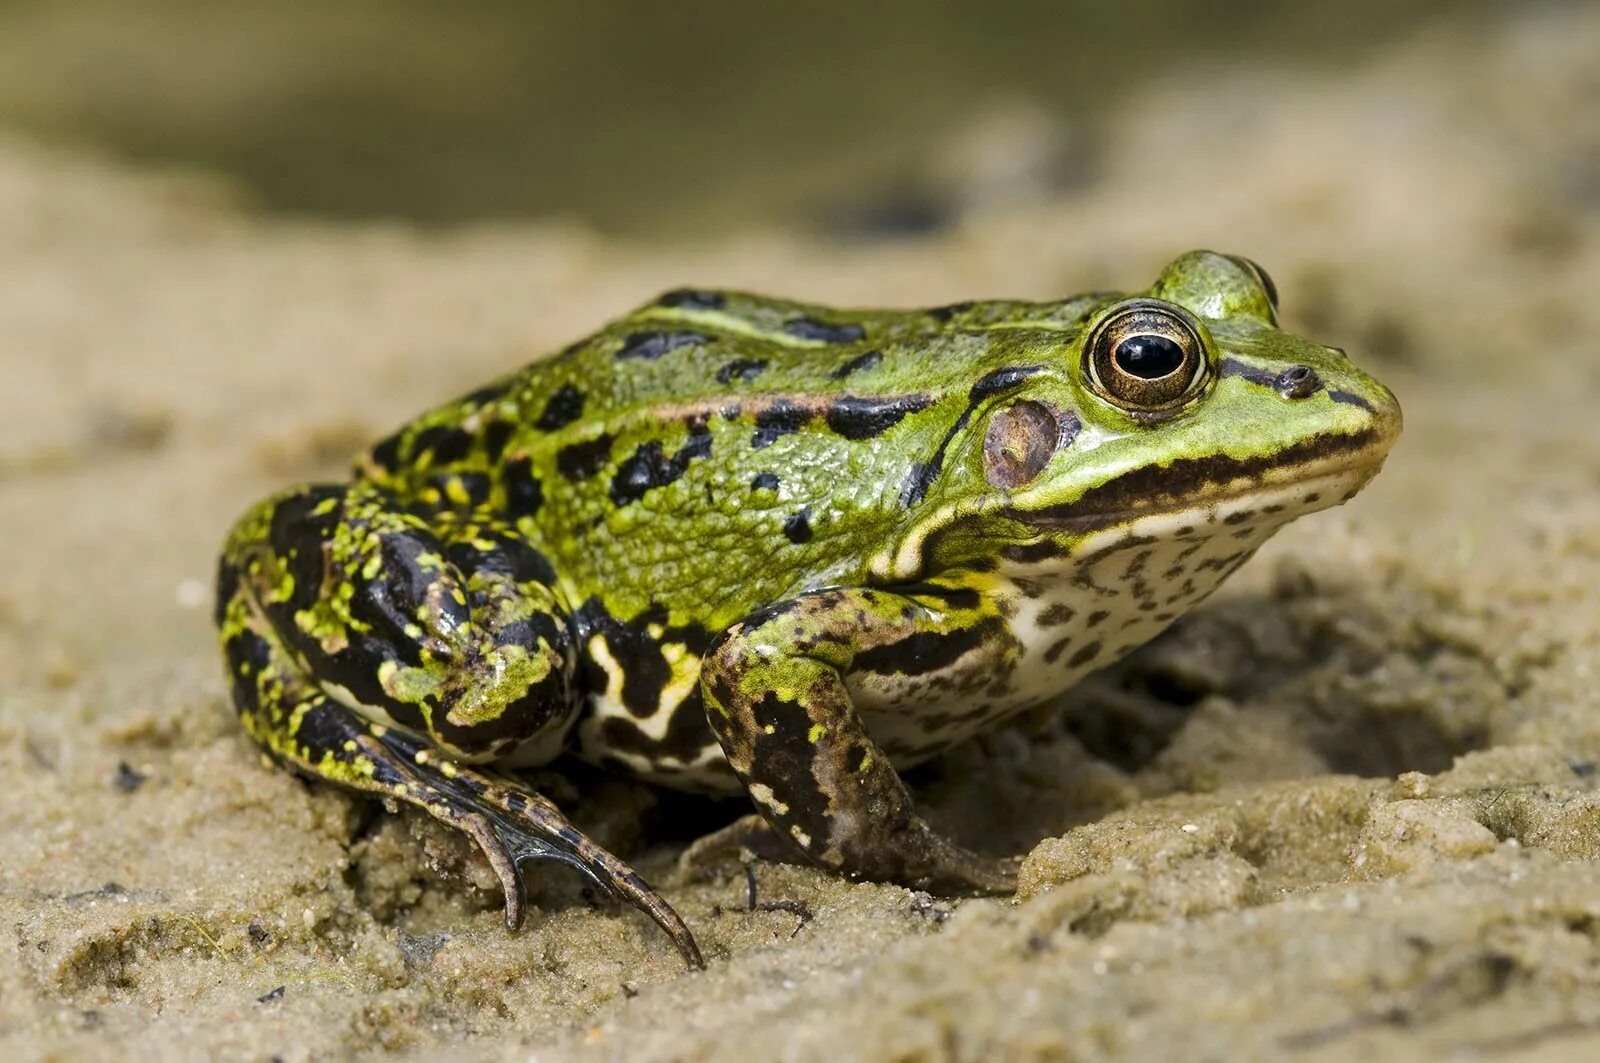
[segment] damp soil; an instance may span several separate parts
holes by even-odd
[[[753,229],[690,245],[629,246],[568,223],[486,225],[454,232],[262,219],[206,177],[146,174],[0,137],[0,1023],[5,1058],[322,1058],[399,1053],[459,1059],[1237,1059],[1592,1058],[1600,1048],[1600,180],[1600,12],[1530,4],[1491,33],[1419,32],[1338,73],[1258,69],[1150,85],[1123,105],[1087,185],[1021,202],[987,201],[931,233],[827,240]],[[1164,260],[1194,245],[1251,255],[1275,274],[1287,325],[1345,347],[1400,395],[1408,427],[1385,472],[1355,501],[1287,528],[1201,609],[1052,708],[952,752],[914,775],[929,816],[969,844],[1027,855],[1016,898],[948,899],[775,863],[682,874],[676,858],[693,835],[738,812],[581,771],[538,781],[658,885],[698,934],[709,968],[692,974],[649,922],[605,904],[557,871],[539,875],[529,924],[508,934],[488,870],[456,834],[265,767],[231,717],[209,619],[213,552],[235,512],[286,481],[338,476],[350,452],[413,413],[564,343],[659,291],[684,284],[739,286],[846,304],[934,305],[985,295],[1035,297],[1146,283]]]

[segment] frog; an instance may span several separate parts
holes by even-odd
[[[729,290],[673,289],[561,350],[413,419],[360,454],[346,481],[292,485],[249,507],[229,532],[219,561],[215,616],[234,703],[245,730],[274,762],[309,777],[423,810],[476,842],[503,889],[505,925],[516,930],[526,906],[526,868],[546,861],[569,867],[654,921],[691,967],[705,962],[687,924],[644,878],[581,831],[524,776],[564,756],[669,789],[745,797],[753,810],[690,849],[741,847],[859,878],[960,895],[1014,890],[1019,858],[983,855],[942,835],[921,815],[901,773],[1025,713],[1054,705],[1081,679],[1150,640],[1205,598],[1288,521],[1351,499],[1381,468],[1403,425],[1395,395],[1337,349],[1280,328],[1277,285],[1247,257],[1198,250],[1174,258],[1143,291],[1096,291],[1047,302],[992,298],[919,309],[850,310]]]

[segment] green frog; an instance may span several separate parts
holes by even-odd
[[[1204,251],[1179,256],[1145,292],[1086,294],[1054,302],[986,300],[915,310],[843,310],[729,291],[673,290],[563,350],[417,418],[361,455],[348,482],[296,486],[257,503],[232,528],[220,562],[216,617],[236,705],[246,731],[278,761],[311,776],[418,807],[472,837],[503,884],[508,927],[522,918],[525,864],[546,859],[571,866],[653,918],[693,966],[702,958],[685,924],[642,878],[511,773],[565,754],[669,788],[747,795],[756,812],[711,839],[746,841],[853,876],[943,891],[1007,891],[1017,862],[987,858],[941,837],[920,815],[898,772],[1060,695],[1082,677],[1144,643],[1205,597],[1287,521],[1350,499],[1378,470],[1402,427],[1395,396],[1336,350],[1279,329],[1275,285],[1252,260]]]

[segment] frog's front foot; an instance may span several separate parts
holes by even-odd
[[[706,657],[701,678],[709,720],[728,759],[772,832],[819,864],[856,876],[945,892],[1010,892],[1016,885],[1017,861],[986,858],[946,840],[916,813],[910,793],[887,755],[868,733],[856,711],[844,676],[871,667],[880,679],[922,668],[927,660],[971,656],[959,664],[963,669],[992,670],[1005,663],[1002,639],[974,637],[997,627],[987,603],[958,598],[930,603],[928,595],[905,595],[868,588],[839,588],[811,593],[760,611],[724,633]],[[967,654],[940,653],[939,641],[973,649]]]
[[[678,871],[692,878],[706,877],[719,865],[735,859],[746,860],[752,858],[780,862],[804,861],[806,855],[792,843],[777,835],[759,815],[744,816],[695,840],[679,856]]]
[[[888,864],[898,872],[886,877],[938,893],[1010,893],[1015,891],[1021,859],[1017,857],[989,858],[956,845],[938,833],[919,816],[913,815],[907,827],[882,840],[879,844],[882,850],[893,855]]]
[[[862,846],[873,855],[841,869],[862,877],[901,882],[942,892],[1008,893],[1015,891],[1021,857],[991,859],[969,851],[946,840],[920,818],[913,816],[906,829]],[[749,815],[696,840],[679,857],[679,872],[698,878],[723,862],[742,857],[779,862],[812,862],[810,855],[795,842],[777,834],[761,815]]]

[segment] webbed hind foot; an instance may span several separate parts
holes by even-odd
[[[478,844],[501,883],[505,899],[505,919],[508,930],[520,927],[527,893],[522,867],[528,861],[551,860],[578,870],[610,895],[647,915],[668,936],[689,966],[702,969],[705,964],[694,938],[677,913],[633,869],[580,832],[550,800],[511,783],[446,761],[413,737],[392,729],[381,733],[356,716],[351,722],[369,732],[356,738],[358,748],[375,766],[374,778],[391,795],[412,804],[468,834]]]

